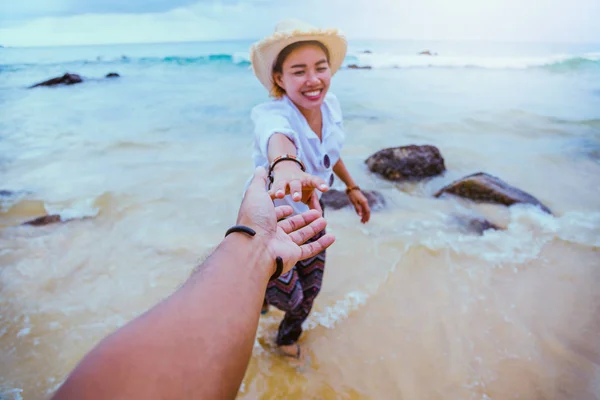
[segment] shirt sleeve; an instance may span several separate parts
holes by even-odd
[[[254,124],[255,141],[261,153],[266,157],[268,153],[268,144],[269,140],[273,134],[278,133],[283,134],[291,140],[297,148],[298,147],[297,134],[291,127],[289,112],[284,104],[275,101],[259,105],[253,108],[251,114],[251,118]]]

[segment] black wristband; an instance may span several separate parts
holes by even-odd
[[[242,225],[235,225],[227,230],[225,237],[234,232],[240,232],[245,233],[251,236],[255,236],[256,232],[252,229],[246,226]]]
[[[276,269],[275,273],[271,276],[270,281],[277,279],[281,274],[283,270],[283,261],[281,257],[277,255],[276,260]]]
[[[246,226],[242,225],[235,225],[227,230],[225,237],[226,237],[231,233],[236,232],[240,232],[245,233],[251,236],[255,236],[256,232],[252,229]],[[283,261],[281,257],[277,255],[276,260],[276,270],[274,274],[270,278],[270,280],[274,280],[278,278],[281,274],[283,270]]]

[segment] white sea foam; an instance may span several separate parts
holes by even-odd
[[[357,54],[349,57],[346,61],[346,65],[355,64],[361,67],[368,67],[380,69],[393,68],[468,68],[495,69],[509,69],[516,70],[549,66],[558,65],[576,60],[589,61],[593,62],[600,60],[600,53],[588,53],[581,55],[560,54],[547,56],[533,57],[493,57],[471,56],[449,56],[441,55],[433,56],[386,53],[373,53],[369,54]]]

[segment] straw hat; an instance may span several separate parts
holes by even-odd
[[[347,42],[345,37],[338,29],[319,29],[305,22],[295,19],[287,19],[282,21],[277,25],[273,34],[252,45],[250,51],[250,59],[254,73],[262,84],[270,91],[274,84],[272,77],[272,71],[279,54],[285,47],[293,43],[301,41],[310,41],[315,40],[320,42],[328,49],[330,58],[329,62],[332,75],[336,73],[343,63],[347,49]]]

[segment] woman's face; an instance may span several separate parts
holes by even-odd
[[[282,65],[282,73],[276,73],[274,77],[278,85],[285,90],[287,96],[300,108],[311,110],[319,109],[323,102],[330,85],[331,76],[331,72],[325,52],[318,45],[304,45],[293,50],[284,61]]]

